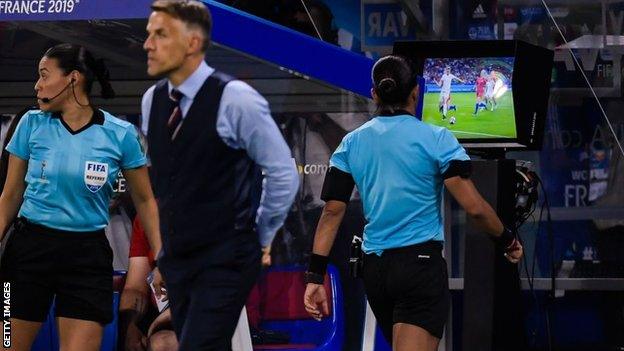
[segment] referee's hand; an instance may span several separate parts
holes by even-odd
[[[504,255],[510,262],[515,264],[518,263],[523,256],[523,248],[519,240],[516,239],[512,244],[506,251]]]
[[[159,300],[166,301],[167,299],[167,291],[165,285],[165,283],[159,270],[157,266],[153,271],[153,283],[152,283],[154,287],[156,298]],[[164,299],[162,299],[163,297],[164,295]]]
[[[324,286],[319,284],[307,283],[306,290],[304,296],[304,303],[306,311],[310,314],[310,316],[318,321],[321,321],[322,317],[329,315],[329,308],[327,296]]]

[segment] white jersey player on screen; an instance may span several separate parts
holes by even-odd
[[[486,90],[485,94],[486,104],[490,104],[490,110],[493,111],[496,109],[497,105],[496,97],[497,87],[500,81],[496,75],[494,71],[492,71],[489,76],[486,85]]]
[[[440,79],[441,80],[435,83],[441,88],[439,103],[439,106],[442,113],[442,119],[446,119],[449,109],[451,106],[451,89],[452,81],[456,80],[462,83],[466,82],[451,73],[450,67],[446,67],[444,70],[444,73]]]

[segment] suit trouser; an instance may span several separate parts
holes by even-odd
[[[179,341],[180,351],[212,350],[219,351],[231,350],[231,341],[242,309],[249,294],[259,275],[261,266],[261,252],[259,244],[255,238],[246,237],[247,240],[229,241],[212,246],[182,257],[165,256],[158,262],[165,281],[170,302],[174,330]]]

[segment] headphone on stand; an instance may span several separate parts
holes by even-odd
[[[515,180],[515,190],[514,221],[519,225],[523,223],[533,212],[538,199],[538,191],[539,183],[537,174],[532,169],[533,166],[531,162],[518,160],[516,163]]]

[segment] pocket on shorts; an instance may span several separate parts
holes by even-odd
[[[77,266],[77,269],[83,269],[102,271],[112,271],[113,253],[107,239],[104,237],[78,239],[72,244],[70,250],[72,253],[72,264]],[[76,233],[77,237],[82,234]]]
[[[420,299],[427,299],[436,298],[445,292],[448,283],[448,279],[446,271],[446,264],[441,255],[437,254],[416,254],[397,258],[392,264],[391,272],[392,278],[388,280],[392,285],[388,290],[393,292],[394,297],[398,299],[408,297],[412,297]]]

